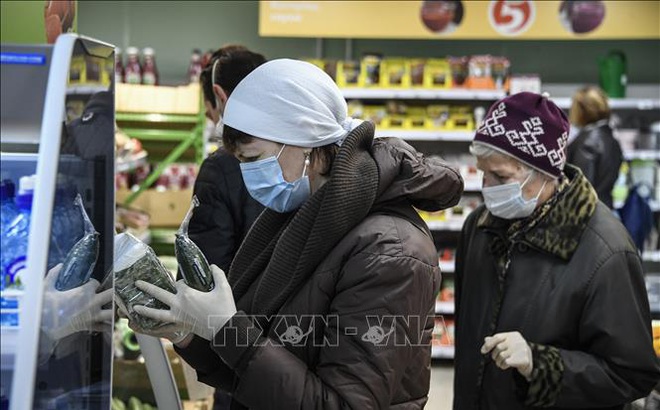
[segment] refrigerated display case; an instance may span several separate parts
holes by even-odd
[[[2,238],[1,343],[1,378],[3,398],[12,410],[27,409],[110,409],[111,385],[112,277],[114,214],[114,46],[70,33],[59,37],[55,45],[2,45],[1,103],[2,123],[0,144],[2,179],[19,189],[23,226],[17,217],[3,226]]]

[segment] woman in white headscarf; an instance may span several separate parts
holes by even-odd
[[[347,106],[336,84],[319,68],[301,61],[284,59],[271,61],[255,69],[234,90],[225,109],[223,138],[225,147],[239,158],[246,187],[253,197],[267,207],[254,224],[227,274],[213,266],[215,288],[209,293],[198,292],[179,282],[176,295],[140,281],[138,286],[169,305],[171,310],[136,308],[143,315],[171,323],[155,334],[172,339],[180,355],[195,368],[201,381],[231,392],[236,408],[315,409],[422,409],[427,401],[430,380],[431,334],[434,323],[434,302],[440,286],[440,274],[432,236],[414,208],[435,211],[456,205],[464,187],[459,173],[441,162],[427,159],[399,139],[374,139],[374,125],[346,117]]]

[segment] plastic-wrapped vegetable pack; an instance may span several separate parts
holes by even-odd
[[[210,268],[207,260],[199,248],[188,236],[188,226],[195,207],[199,206],[199,201],[197,197],[193,196],[191,205],[179,229],[175,235],[175,253],[179,267],[180,272],[187,285],[197,290],[204,292],[208,292],[214,288],[214,283]]]
[[[132,308],[138,304],[156,309],[168,309],[168,306],[136,287],[134,282],[141,280],[148,282],[172,293],[176,293],[173,281],[169,273],[159,260],[151,248],[129,233],[123,233],[115,236],[114,283],[115,293],[118,297],[116,301],[121,309],[127,313],[130,320],[140,328],[147,330],[157,328],[165,323],[163,323],[140,315]]]
[[[95,267],[98,255],[99,247],[99,234],[95,229],[84,208],[81,196],[78,194],[74,201],[74,205],[80,209],[84,225],[85,233],[83,237],[74,245],[68,253],[64,261],[62,269],[59,274],[55,286],[57,290],[64,291],[72,289],[82,285],[89,280]]]

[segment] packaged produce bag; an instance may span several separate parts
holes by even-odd
[[[195,207],[199,206],[199,201],[197,197],[193,196],[191,205],[179,229],[175,235],[175,252],[180,272],[187,285],[195,289],[203,292],[207,292],[213,289],[214,283],[208,262],[204,255],[194,242],[188,237],[188,226]]]
[[[64,291],[72,289],[82,285],[88,281],[94,270],[98,256],[99,246],[99,234],[95,229],[84,208],[81,196],[78,194],[74,201],[74,206],[79,208],[83,218],[84,228],[84,235],[71,249],[67,254],[62,267],[55,284],[56,289],[60,291]]]
[[[141,316],[133,309],[135,305],[141,305],[157,309],[169,309],[168,306],[136,287],[134,282],[141,280],[148,282],[172,293],[176,293],[173,280],[152,249],[129,233],[115,235],[114,282],[116,301],[121,309],[125,311],[131,321],[141,328],[147,330],[161,327],[164,323]]]

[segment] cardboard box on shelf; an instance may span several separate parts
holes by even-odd
[[[192,197],[192,189],[175,191],[165,191],[147,190],[138,196],[135,201],[131,203],[131,207],[147,212],[150,216],[150,223],[152,227],[178,227],[181,223],[190,205]],[[130,194],[131,190],[117,190],[116,195],[116,201],[121,204]]]
[[[121,112],[148,113],[175,114],[188,114],[193,115],[199,113],[200,109],[200,88],[198,84],[191,84],[183,86],[173,87],[118,83],[116,86],[116,111]]]

